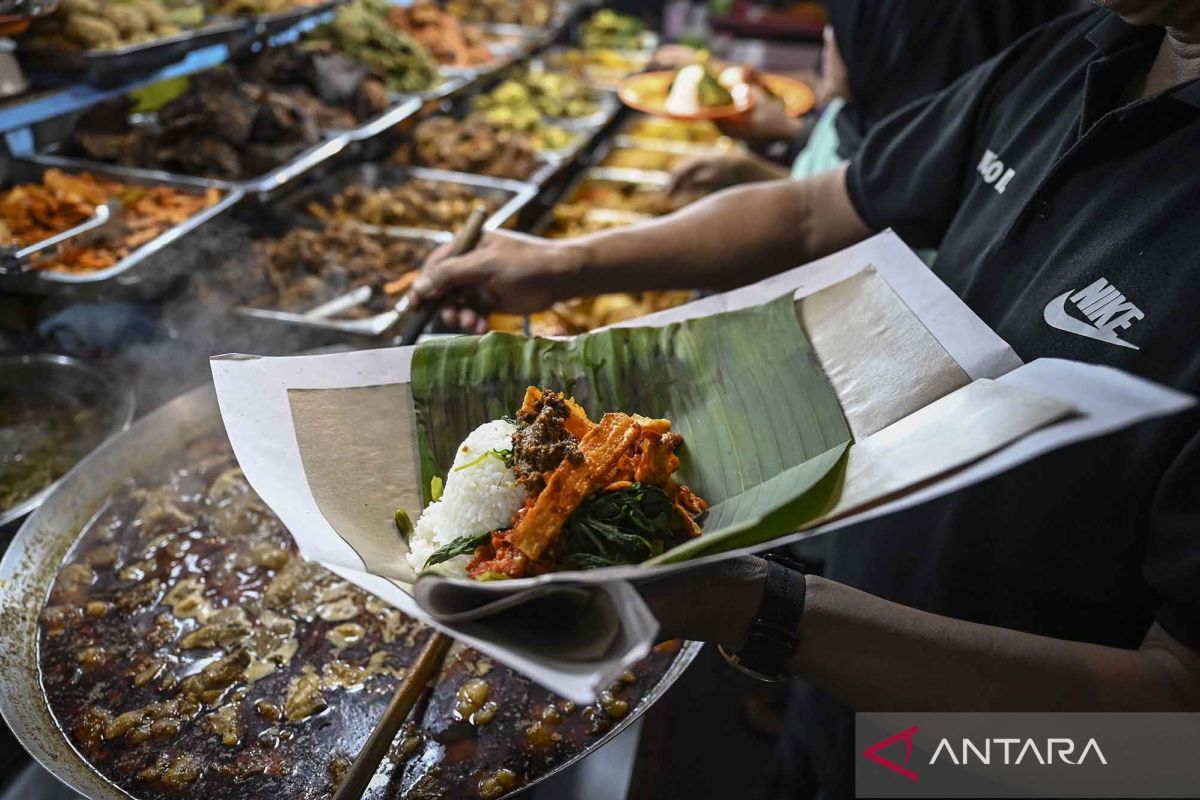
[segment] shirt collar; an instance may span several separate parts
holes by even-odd
[[[1162,34],[1161,29],[1153,26],[1134,26],[1127,23],[1116,14],[1110,11],[1100,11],[1101,18],[1085,37],[1104,56],[1110,55],[1125,47],[1138,42],[1157,40]],[[1174,99],[1185,103],[1200,110],[1200,80],[1194,80],[1168,93]]]
[[[1163,34],[1159,27],[1130,25],[1113,12],[1104,10],[1099,12],[1101,18],[1085,37],[1104,55],[1109,55],[1133,43],[1143,40],[1155,39]]]

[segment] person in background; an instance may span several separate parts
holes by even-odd
[[[788,168],[754,153],[700,154],[686,160],[674,169],[669,193],[684,199],[735,185],[791,177],[806,177],[833,168],[853,155],[875,123],[914,100],[944,88],[962,74],[1003,50],[1031,29],[1077,7],[1073,0],[830,0],[826,3],[830,22],[825,29],[819,82],[815,89],[818,106],[823,109],[805,145]],[[758,102],[747,115],[722,124],[722,132],[760,149],[773,142],[795,142],[805,134],[805,122],[786,115],[782,103],[756,90]]]
[[[445,246],[428,260],[412,291],[416,306],[465,290],[485,308],[452,302],[444,314],[463,330],[483,330],[486,310],[531,313],[562,299],[604,292],[691,288],[726,290],[820,258],[890,227],[913,247],[938,247],[933,273],[1024,359],[1064,358],[1116,368],[1200,396],[1200,359],[1194,315],[1200,301],[1200,6],[1196,0],[1096,0],[1100,8],[1046,23],[936,93],[914,101],[875,124],[848,163],[802,180],[783,179],[727,189],[674,213],[636,225],[555,241],[494,230],[466,256],[449,257]],[[719,643],[764,677],[802,677],[794,708],[803,733],[784,763],[811,765],[825,798],[854,797],[853,711],[1200,711],[1200,413],[1196,410],[1060,449],[950,496],[832,533],[824,576],[810,575],[758,558],[739,560],[638,586],[666,635]],[[805,782],[783,777],[775,797],[800,797]]]

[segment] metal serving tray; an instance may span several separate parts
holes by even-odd
[[[86,81],[97,85],[108,86],[127,82],[131,76],[143,75],[178,61],[192,51],[215,44],[230,44],[244,40],[250,30],[247,20],[214,17],[201,27],[158,39],[107,50],[71,51],[23,47],[18,42],[18,53],[21,65],[31,72]]]
[[[633,169],[644,171],[658,172],[671,170],[685,159],[693,155],[726,153],[743,149],[739,144],[725,138],[713,144],[702,144],[665,140],[633,138],[619,133],[605,141],[595,152],[593,163],[602,168]],[[670,162],[665,169],[650,167],[623,167],[618,164],[607,163],[617,152],[630,150],[660,155]]]
[[[572,69],[569,63],[568,53],[575,48],[556,46],[545,51],[541,56],[547,65],[554,69],[560,69],[574,73],[587,84],[599,89],[607,91],[615,91],[619,82],[625,75],[619,77],[615,76],[588,74],[589,70],[593,72],[600,67],[584,68],[578,71]],[[645,52],[635,51],[612,51],[635,63],[628,74],[635,74],[644,70],[651,64],[651,56]]]
[[[320,15],[332,10],[342,4],[346,0],[323,0],[325,1],[300,6],[262,15],[245,15],[245,19],[252,27],[253,38],[262,38],[286,31],[306,19]]]
[[[579,196],[589,183],[611,183],[656,189],[662,189],[668,185],[670,177],[668,173],[651,171],[592,167],[577,174],[563,191],[557,201],[542,214],[529,229],[535,235],[543,235],[545,231],[554,221],[554,207],[560,204],[579,202]],[[591,206],[587,215],[623,224],[633,224],[654,218],[653,215],[621,209],[615,209],[602,206]]]
[[[27,159],[13,161],[9,168],[9,183],[23,183],[40,181],[45,170],[50,167],[57,167],[69,172],[89,171],[99,176],[137,185],[164,185],[197,195],[209,188],[217,188],[224,193],[217,203],[164,232],[109,268],[89,273],[79,274],[34,270],[7,276],[0,276],[0,288],[38,294],[60,291],[72,286],[96,289],[117,286],[131,286],[141,283],[152,269],[158,256],[187,234],[223,214],[239,202],[245,194],[239,189],[227,187],[211,180],[160,173],[151,173],[114,166],[49,156],[36,155]]]
[[[244,317],[285,326],[294,326],[378,339],[393,330],[400,317],[394,302],[391,308],[368,317],[348,319],[341,316],[348,311],[362,306],[371,300],[373,291],[369,285],[360,285],[324,302],[302,311],[292,311],[244,305],[235,307],[234,313]],[[403,229],[383,231],[379,235],[426,242],[433,246],[450,241],[454,237],[448,232],[430,230],[420,231]],[[302,217],[292,214],[287,217],[294,221],[293,225],[271,233],[275,237],[284,235],[292,228],[309,226],[315,221],[310,217]]]
[[[238,181],[214,178],[204,178],[154,169],[137,167],[125,167],[79,157],[58,155],[53,149],[36,155],[31,159],[41,163],[76,170],[118,169],[131,178],[136,177],[148,181],[190,181],[199,180],[228,191],[236,191],[263,199],[279,191],[297,179],[340,153],[354,142],[348,131],[329,136],[300,152],[291,160],[262,175]]]
[[[546,33],[537,29],[513,24],[499,23],[464,23],[465,26],[473,28],[487,34],[505,37],[509,42],[492,42],[487,45],[492,52],[497,54],[506,53],[518,58],[527,55],[539,46]]]
[[[371,188],[401,185],[414,178],[468,186],[479,196],[501,199],[501,206],[486,220],[485,229],[490,230],[510,225],[515,222],[517,216],[538,193],[537,187],[529,183],[434,169],[373,162],[343,166],[326,176],[279,198],[272,210],[279,215],[307,213],[303,210],[309,202],[327,202],[348,186],[365,186]],[[395,226],[382,226],[360,223],[360,227],[371,232],[424,234],[432,229]]]

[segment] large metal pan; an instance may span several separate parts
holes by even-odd
[[[23,390],[34,387],[61,399],[62,405],[67,407],[80,406],[92,408],[103,416],[96,430],[95,445],[127,428],[133,418],[135,403],[133,391],[98,369],[72,358],[51,354],[30,354],[26,355],[0,357],[0,387],[11,390]],[[25,516],[51,494],[58,481],[54,481],[33,495],[7,509],[0,508],[0,528]]]
[[[38,762],[77,792],[93,800],[127,800],[131,796],[109,782],[88,765],[57,726],[47,706],[39,676],[37,645],[38,617],[59,566],[80,531],[126,478],[140,472],[179,450],[187,439],[222,430],[214,393],[211,387],[202,387],[177,398],[137,422],[127,433],[109,441],[71,471],[36,513],[21,528],[0,564],[0,624],[5,632],[0,638],[0,712],[16,736]],[[522,789],[554,774],[610,741],[648,709],[683,672],[700,647],[691,642],[681,649],[670,667],[630,713],[605,734],[553,770],[530,781]]]

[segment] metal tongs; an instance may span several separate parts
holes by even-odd
[[[124,221],[124,208],[122,203],[114,198],[96,207],[92,216],[81,223],[31,245],[15,250],[6,250],[0,253],[0,274],[17,274],[29,271],[37,257],[70,240],[79,239],[85,244],[106,236],[114,230],[122,228]]]
[[[414,344],[441,307],[447,302],[462,296],[453,292],[436,301],[427,302],[417,309],[411,309],[410,295],[406,294],[395,306],[397,316],[395,324],[401,326],[400,345],[405,346]],[[460,256],[474,249],[481,237],[487,214],[483,208],[477,206],[472,211],[455,237],[448,253],[449,257]]]

